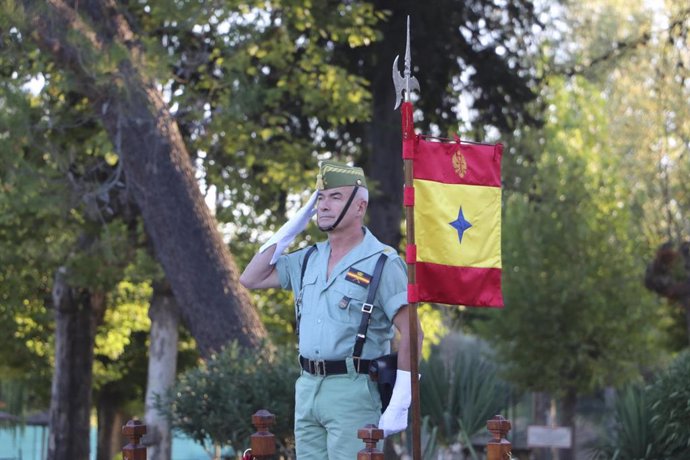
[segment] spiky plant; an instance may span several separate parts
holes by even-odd
[[[663,458],[660,453],[659,439],[652,425],[652,414],[648,391],[640,385],[630,385],[619,392],[616,402],[612,428],[611,432],[604,435],[601,440],[592,449],[592,460],[648,460]]]
[[[486,345],[477,340],[458,337],[444,341],[438,349],[432,351],[430,358],[422,362],[421,368],[422,378],[420,388],[423,415],[428,416],[431,423],[439,428],[439,436],[442,441],[449,444],[458,440],[469,447],[471,438],[485,428],[487,420],[507,407],[510,390],[508,385],[497,376],[497,367],[487,351]]]
[[[649,390],[652,402],[651,409],[653,413],[652,426],[663,442],[664,458],[671,460],[685,460],[690,458],[690,350],[686,350],[677,357],[671,364],[668,369],[659,376]]]

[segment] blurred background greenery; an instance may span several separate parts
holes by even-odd
[[[64,363],[56,360],[55,277],[64,271],[76,292],[103,300],[92,318],[92,412],[103,430],[114,429],[106,422],[144,414],[150,322],[147,314],[158,284],[165,281],[147,224],[130,192],[132,187],[122,144],[134,131],[114,135],[103,126],[112,108],[97,97],[102,88],[126,100],[138,91],[122,63],[131,63],[165,105],[178,129],[201,191],[235,262],[240,268],[311,191],[318,160],[332,157],[364,166],[373,184],[368,226],[384,242],[403,249],[399,113],[392,111],[394,96],[390,70],[395,55],[403,53],[405,17],[411,15],[413,72],[422,87],[415,99],[415,124],[424,133],[504,144],[502,245],[505,310],[421,305],[420,312],[426,338],[421,392],[427,455],[481,456],[482,432],[487,417],[500,412],[513,420],[513,446],[526,449],[527,425],[573,426],[575,450],[531,449],[531,458],[681,459],[690,457],[690,411],[688,349],[690,334],[690,195],[686,179],[690,170],[690,9],[681,2],[596,0],[347,1],[271,0],[243,1],[146,0],[114,2],[39,2],[6,0],[0,16],[0,342],[0,409],[20,419],[51,406],[51,379]],[[175,390],[159,401],[175,427],[199,441],[239,449],[246,447],[250,416],[259,407],[276,411],[283,455],[289,455],[295,347],[292,299],[286,291],[254,292],[247,307],[257,309],[270,341],[267,350],[240,352],[235,344],[210,358],[199,353],[182,304]],[[82,21],[48,48],[41,27],[67,9]],[[110,459],[119,446],[105,435],[90,449],[101,460]],[[404,434],[387,447],[387,456],[401,455],[408,440]],[[126,40],[112,31],[117,19],[127,22],[131,34]],[[301,247],[323,237],[312,227],[294,247]],[[76,50],[76,64],[57,57],[62,49]],[[85,29],[107,38],[96,48]]]

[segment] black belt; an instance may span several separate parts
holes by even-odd
[[[336,360],[332,361],[328,360],[310,360],[300,355],[299,359],[302,369],[313,375],[322,376],[344,374],[348,373],[347,365],[345,360]],[[361,374],[368,374],[369,370],[370,360],[365,359],[353,358],[353,362],[355,369],[355,371]]]

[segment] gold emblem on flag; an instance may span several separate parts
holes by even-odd
[[[454,170],[459,177],[462,178],[464,177],[467,171],[467,164],[466,160],[464,156],[459,149],[452,155],[452,162]]]

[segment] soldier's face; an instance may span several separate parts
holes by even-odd
[[[326,228],[334,224],[340,215],[354,190],[354,186],[345,186],[324,190],[319,192],[317,204],[317,222],[319,227]],[[360,198],[355,198],[346,213],[338,227],[342,226],[346,227],[353,219],[357,218],[361,219],[366,208],[366,203]]]

